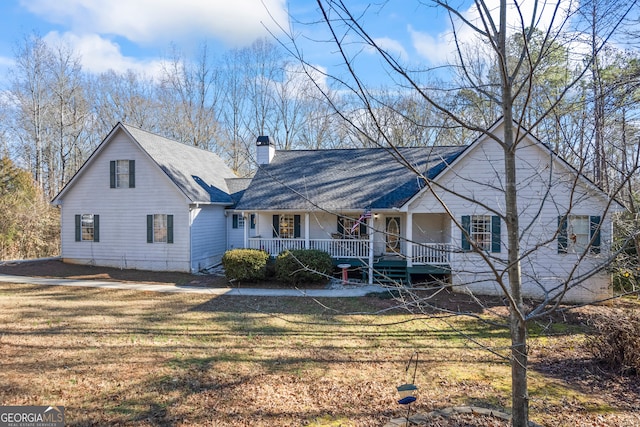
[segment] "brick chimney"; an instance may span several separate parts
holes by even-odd
[[[258,136],[256,144],[256,156],[258,165],[266,165],[270,163],[274,156],[275,152],[275,145],[270,140],[268,136]]]

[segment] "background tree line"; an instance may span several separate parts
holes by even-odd
[[[261,38],[248,47],[230,50],[215,57],[206,43],[201,44],[195,57],[189,57],[173,46],[158,76],[150,76],[130,70],[111,70],[97,75],[83,71],[80,56],[67,46],[52,46],[36,34],[26,34],[16,43],[15,64],[7,78],[0,105],[0,156],[3,160],[1,175],[11,177],[15,166],[28,173],[35,183],[31,195],[49,201],[70,179],[118,120],[190,145],[216,152],[242,177],[253,174],[253,146],[257,135],[269,135],[280,149],[312,149],[363,146],[454,145],[469,143],[480,129],[487,128],[502,115],[498,99],[497,63],[490,63],[486,46],[478,45],[463,71],[483,83],[472,89],[462,84],[444,95],[436,89],[445,83],[434,79],[420,83],[424,91],[448,109],[442,112],[413,91],[401,86],[369,88],[368,108],[376,111],[376,121],[363,112],[362,102],[351,92],[334,89],[321,68],[309,73],[280,43]],[[549,46],[542,32],[535,31],[526,43],[531,55],[516,75],[531,88],[514,102],[527,105],[522,124],[604,189],[617,188],[625,180],[624,191],[618,195],[631,209],[637,222],[637,179],[628,179],[628,173],[638,161],[638,85],[640,81],[640,57],[637,51],[610,47],[597,52],[588,73],[581,74],[571,55],[572,43],[556,40]],[[512,54],[521,51],[524,38],[516,33],[507,42]],[[451,120],[451,112],[474,126],[463,126]],[[2,257],[22,256],[18,246]],[[3,210],[3,223],[8,224],[12,211]],[[529,82],[529,68],[536,67],[535,81]],[[3,198],[20,186],[10,186],[1,193]],[[55,211],[43,223],[55,224]],[[542,120],[537,111],[551,110]],[[594,45],[599,36],[594,28]],[[47,239],[57,234],[50,229]]]

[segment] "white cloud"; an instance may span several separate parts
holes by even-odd
[[[380,47],[389,53],[397,59],[401,61],[406,61],[409,57],[406,51],[400,42],[390,38],[384,37],[374,39],[375,43]]]
[[[122,73],[130,69],[136,72],[144,74],[150,77],[159,77],[161,69],[161,61],[157,60],[141,60],[137,58],[129,57],[123,55],[118,45],[95,34],[81,36],[67,32],[62,34],[55,32],[51,32],[43,38],[51,46],[57,46],[61,45],[68,46],[75,52],[79,54],[83,69],[91,73],[99,73],[107,71],[111,69],[117,72]]]
[[[140,44],[165,46],[168,42],[180,42],[196,38],[199,40],[211,37],[221,41],[232,47],[247,45],[256,39],[268,34],[264,27],[274,28],[274,20],[284,27],[288,28],[287,19],[286,0],[244,0],[222,1],[181,0],[21,0],[22,6],[45,20],[67,26],[75,33],[92,33],[118,35]]]
[[[428,33],[417,31],[409,24],[408,29],[412,42],[414,48],[419,55],[429,60],[433,64],[438,64],[445,63],[449,57],[453,52],[453,50],[449,45],[450,38],[448,34],[444,33],[439,35],[435,38]]]
[[[456,40],[458,44],[467,48],[476,45],[479,36],[477,32],[459,18],[454,16],[453,18],[456,34],[456,39],[454,38],[453,28],[449,25],[448,29],[434,37],[426,32],[417,30],[410,26],[408,28],[414,47],[419,54],[434,64],[440,64],[451,61],[456,55]],[[507,1],[507,30],[510,35],[524,27],[535,26],[544,30],[561,25],[570,13],[567,7],[575,7],[574,2],[557,3],[561,0],[550,0],[542,3],[535,0],[523,0],[516,3],[511,0]],[[483,22],[476,6],[472,5],[469,9],[461,12],[463,18],[479,29],[484,30]],[[486,9],[489,10],[494,23],[498,26],[499,20],[499,0],[485,0]],[[556,9],[557,4],[562,5]]]

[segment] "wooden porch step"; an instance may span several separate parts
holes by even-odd
[[[409,284],[409,279],[406,266],[396,265],[374,265],[373,282],[383,284]]]

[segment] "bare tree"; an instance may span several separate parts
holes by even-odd
[[[50,93],[52,97],[52,107],[48,121],[49,145],[47,150],[49,189],[52,195],[59,191],[80,167],[92,149],[87,143],[86,125],[88,124],[89,109],[85,94],[86,87],[78,57],[67,46],[59,46],[53,50],[53,60],[51,66],[51,78]]]
[[[520,3],[474,1],[471,15],[449,0],[437,0],[417,3],[435,7],[447,14],[452,25],[451,40],[457,48],[455,61],[450,61],[451,84],[425,85],[423,76],[433,70],[407,65],[379,44],[370,31],[363,26],[363,11],[354,12],[343,0],[317,0],[320,20],[328,30],[328,42],[341,58],[343,73],[339,76],[326,74],[341,90],[350,92],[360,103],[359,112],[368,114],[366,120],[354,120],[353,114],[336,108],[337,113],[354,128],[361,138],[390,149],[408,168],[412,165],[398,155],[396,139],[386,117],[376,90],[368,84],[358,61],[360,53],[365,49],[375,52],[402,92],[410,91],[433,110],[444,117],[450,128],[458,128],[484,135],[498,145],[501,158],[487,174],[487,181],[467,176],[467,184],[501,189],[502,200],[486,201],[429,179],[416,170],[416,175],[426,183],[434,198],[450,216],[451,221],[462,233],[470,248],[487,267],[479,280],[492,281],[501,292],[509,311],[508,323],[512,344],[508,355],[512,372],[512,421],[514,426],[527,427],[529,416],[527,327],[529,323],[552,313],[573,289],[604,268],[612,261],[608,254],[595,263],[589,261],[594,239],[579,249],[573,267],[543,273],[531,268],[537,252],[548,250],[551,243],[557,240],[559,252],[567,244],[558,239],[572,210],[589,197],[579,178],[569,182],[560,180],[555,172],[524,168],[519,154],[527,140],[526,128],[534,128],[553,115],[556,108],[592,68],[594,60],[636,2],[610,12],[606,26],[601,26],[598,39],[592,39],[592,55],[581,55],[577,50],[567,62],[582,64],[576,73],[562,80],[554,90],[544,92],[545,101],[532,110],[532,100],[540,90],[540,80],[557,52],[570,52],[558,48],[574,42],[571,36],[587,14],[575,14],[575,6],[564,3],[533,2],[533,8],[527,12]],[[463,222],[451,214],[447,204],[462,201],[499,218],[506,230],[506,256],[497,256],[486,251],[483,243],[474,239]],[[476,117],[463,115],[446,100],[451,93],[464,91],[467,101],[495,108],[503,120],[499,126],[490,127]],[[524,187],[536,185],[541,195],[540,201],[522,199],[519,195]],[[537,302],[525,304],[525,283],[531,283],[539,293]],[[313,74],[322,71],[303,59],[292,35],[293,46],[291,50]],[[551,205],[559,219],[554,225],[540,213]],[[554,186],[571,195],[566,202],[555,202]],[[610,197],[602,215],[610,215],[615,202]],[[471,49],[486,52],[484,61],[476,55],[469,55]],[[638,170],[637,158],[628,173],[626,180]],[[545,283],[545,274],[554,276],[552,285]],[[539,233],[531,232],[542,223],[546,228]],[[518,43],[509,43],[510,35],[517,35]],[[489,68],[496,74],[488,80],[486,72]],[[408,114],[400,115],[400,122],[409,120]],[[466,39],[468,33],[473,33],[473,43]],[[473,270],[468,270],[466,276],[473,278]],[[610,190],[612,195],[617,194],[619,187]],[[473,289],[474,282],[468,281],[468,288]],[[548,21],[540,26],[543,16]]]
[[[175,47],[172,59],[165,64],[159,90],[163,107],[160,111],[162,115],[163,134],[173,139],[201,148],[217,152],[216,140],[218,133],[218,113],[222,89],[218,70],[215,66],[207,44],[203,43],[200,48],[199,54],[194,63],[182,57]]]
[[[44,189],[45,185],[44,169],[45,131],[45,116],[51,108],[51,102],[48,85],[48,72],[52,59],[52,53],[42,38],[34,34],[26,36],[16,50],[16,65],[12,73],[12,95],[15,99],[17,114],[13,128],[13,133],[21,142],[22,155],[32,171],[35,180],[40,188]]]
[[[152,131],[158,131],[158,114],[159,106],[157,100],[155,83],[152,79],[128,70],[122,73],[111,70],[90,79],[89,88],[91,95],[94,120],[91,135],[98,139],[92,142],[94,146],[98,144],[103,136],[107,134],[117,122],[123,122],[144,129]]]

